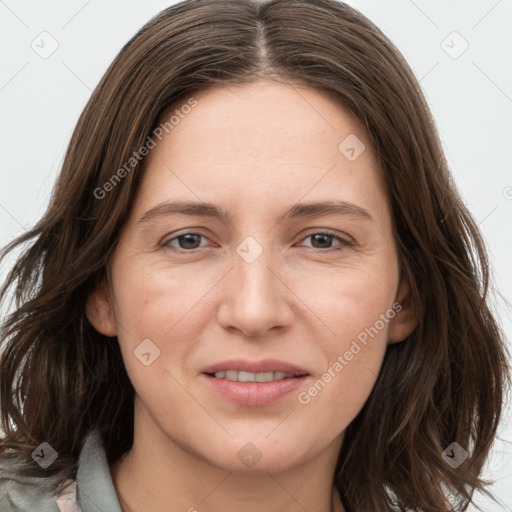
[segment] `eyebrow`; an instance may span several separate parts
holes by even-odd
[[[369,212],[363,208],[353,203],[339,200],[341,201],[332,201],[301,203],[295,204],[284,213],[279,220],[298,218],[313,217],[331,215],[346,215],[358,217],[365,220],[374,221]],[[199,202],[176,201],[161,203],[150,209],[139,219],[138,223],[145,223],[158,217],[179,214],[193,216],[211,217],[226,221],[229,217],[229,211],[221,208],[211,203]]]

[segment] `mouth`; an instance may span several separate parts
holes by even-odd
[[[266,382],[310,375],[307,370],[299,366],[287,362],[274,359],[266,359],[258,361],[254,361],[238,359],[234,359],[217,363],[203,369],[203,373],[215,378],[241,382]]]
[[[203,369],[201,375],[205,378],[209,388],[214,391],[216,395],[240,405],[249,406],[256,406],[269,405],[278,401],[304,384],[310,373],[303,368],[281,361],[268,359],[260,361],[234,360],[222,362]]]
[[[296,375],[279,371],[259,372],[255,373],[255,372],[231,370],[225,371],[218,371],[214,373],[206,373],[211,377],[218,379],[224,379],[236,382],[258,382],[260,383],[278,381],[285,379],[296,378],[302,377],[308,375],[307,373]]]

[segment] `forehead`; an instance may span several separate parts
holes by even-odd
[[[265,202],[295,203],[306,194],[308,200],[340,199],[365,201],[372,204],[377,214],[383,214],[386,198],[378,164],[370,147],[368,138],[358,122],[343,106],[321,91],[307,87],[262,80],[254,83],[239,85],[216,85],[193,95],[195,108],[180,109],[191,98],[186,98],[175,104],[162,116],[161,123],[165,123],[173,115],[173,124],[146,157],[138,203],[157,203],[172,199],[192,199],[231,204],[236,200],[265,208]]]
[[[188,114],[173,117],[177,125],[172,127],[173,136],[169,143],[177,145],[194,136],[195,143],[203,143],[209,147],[215,143],[216,153],[242,148],[246,151],[255,151],[263,157],[305,157],[313,158],[320,145],[337,150],[340,137],[358,133],[361,139],[365,137],[364,131],[355,117],[330,95],[322,91],[302,85],[295,85],[269,80],[259,80],[248,84],[228,85],[217,85],[193,94],[197,104]],[[174,114],[178,114],[188,100],[186,98],[168,109],[162,120],[163,122]],[[311,143],[298,147],[297,142],[306,139]],[[288,148],[291,153],[283,154]]]

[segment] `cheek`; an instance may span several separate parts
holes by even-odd
[[[179,331],[182,325],[191,324],[190,315],[195,315],[194,310],[200,310],[208,301],[201,302],[201,307],[197,307],[199,301],[215,283],[215,279],[210,279],[206,276],[198,277],[197,272],[193,267],[170,267],[162,264],[146,263],[142,256],[138,261],[134,259],[117,268],[117,272],[113,277],[116,283],[115,293],[116,299],[116,320],[131,338],[153,338],[157,340],[163,340],[165,336]]]
[[[397,287],[398,271],[394,271],[394,266],[392,260],[385,270],[382,265],[370,265],[340,269],[329,274],[316,276],[316,282],[315,293],[309,295],[308,302],[329,329],[331,335],[324,337],[325,348],[331,354],[347,350],[353,340],[359,339],[363,344],[368,337],[377,342],[372,345],[386,343],[389,321],[394,315],[393,310],[389,311],[394,302]]]
[[[318,342],[327,362],[324,371],[298,398],[299,403],[310,409],[307,413],[332,421],[333,429],[341,429],[346,427],[363,406],[372,390],[380,370],[387,346],[389,325],[396,313],[393,307],[395,297],[397,275],[390,264],[388,272],[373,270],[377,267],[341,272],[324,281],[320,280],[316,299],[311,296],[311,302],[325,325],[329,327],[330,335],[324,337]]]
[[[214,314],[210,292],[219,279],[218,273],[203,273],[199,276],[197,269],[192,266],[173,267],[159,262],[155,264],[142,257],[127,259],[122,264],[117,266],[112,274],[115,285],[115,311],[118,328],[118,337],[126,370],[138,394],[152,402],[161,390],[164,382],[167,396],[180,396],[178,382],[171,377],[181,378],[177,373],[181,372],[183,362],[188,360],[197,345],[202,333]]]

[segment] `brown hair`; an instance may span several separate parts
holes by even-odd
[[[400,53],[376,26],[354,9],[335,0],[271,0],[265,3],[248,0],[188,0],[168,8],[148,22],[121,50],[92,94],[75,128],[47,212],[34,228],[5,247],[2,256],[24,246],[0,293],[4,304],[11,290],[17,303],[1,330],[0,383],[0,417],[5,436],[0,442],[0,461],[19,461],[18,474],[45,477],[53,485],[75,474],[78,455],[89,430],[101,430],[110,464],[130,448],[133,438],[133,388],[123,365],[117,339],[103,336],[93,328],[84,314],[87,297],[104,276],[140,181],[142,166],[138,160],[101,199],[97,192],[144,146],[162,114],[174,104],[214,84],[243,84],[263,77],[316,88],[337,99],[362,123],[379,161],[389,194],[402,275],[411,283],[411,300],[421,321],[406,341],[389,345],[378,380],[366,404],[347,429],[334,477],[335,486],[354,511],[418,510],[427,511],[465,510],[475,489],[486,489],[479,476],[497,431],[508,376],[507,355],[502,333],[488,307],[488,258],[476,224],[462,202],[450,176],[430,111],[415,77]],[[48,470],[42,470],[31,459],[30,453],[46,440],[60,455]],[[443,460],[442,451],[455,440],[470,453],[468,459],[455,470]]]

